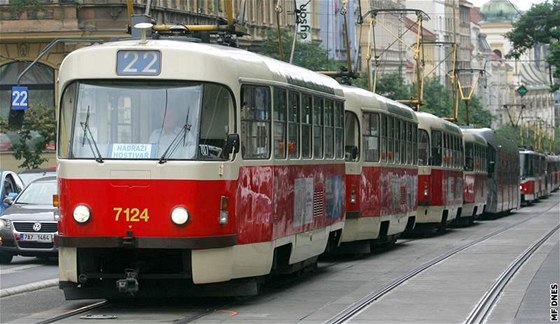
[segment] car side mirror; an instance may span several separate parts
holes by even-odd
[[[233,153],[235,154],[239,152],[240,142],[238,134],[234,133],[235,134],[228,134],[226,142],[224,149],[224,155],[226,158],[229,154]]]

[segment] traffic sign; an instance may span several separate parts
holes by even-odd
[[[516,89],[516,91],[522,98],[528,91],[528,90],[524,85],[522,85],[520,86]]]
[[[24,110],[28,109],[28,87],[22,86],[13,86],[12,89],[11,106],[11,110]]]

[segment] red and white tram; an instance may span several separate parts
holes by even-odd
[[[457,125],[428,113],[416,112],[419,121],[418,130],[418,206],[415,230],[421,230],[425,227],[436,228],[440,231],[444,231],[449,223],[461,215],[463,202],[463,168],[464,158],[462,132]]]
[[[521,201],[522,204],[530,204],[539,199],[539,193],[538,191],[540,187],[539,174],[539,154],[532,150],[524,149],[519,151],[520,165],[520,179]]]
[[[546,155],[540,152],[536,152],[537,157],[535,174],[536,180],[536,193],[538,198],[544,198],[548,196],[546,178],[547,165],[546,164]]]
[[[368,253],[372,244],[394,242],[400,234],[414,226],[417,206],[417,117],[411,109],[401,104],[359,88],[343,87],[345,100],[346,158],[346,218],[341,240],[343,250],[351,249],[353,253]]]
[[[487,142],[483,137],[469,129],[462,129],[465,156],[464,159],[463,185],[464,189],[463,194],[463,200],[462,215],[459,219],[465,219],[467,224],[472,224],[474,220],[478,218],[484,211],[487,200],[487,162],[486,158]]]
[[[329,77],[246,51],[222,46],[167,40],[131,40],[92,46],[74,51],[65,58],[59,70],[59,104],[58,165],[60,212],[59,233],[55,240],[59,247],[60,285],[68,299],[120,296],[124,293],[147,295],[200,292],[216,283],[223,289],[216,294],[239,295],[255,293],[259,277],[272,273],[293,271],[314,263],[329,244],[338,245],[343,225],[345,205],[344,116],[342,87]]]
[[[547,173],[549,178],[550,188],[551,186],[550,191],[552,192],[557,190],[560,186],[560,156],[552,154],[548,154],[550,155],[547,155]]]

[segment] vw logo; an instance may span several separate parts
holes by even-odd
[[[41,223],[34,223],[33,226],[33,230],[37,232],[39,232],[40,231],[42,226]]]

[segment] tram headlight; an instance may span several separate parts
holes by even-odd
[[[83,205],[79,205],[74,208],[73,215],[73,217],[75,221],[81,224],[85,223],[90,220],[91,215],[91,211],[90,210],[87,206]]]
[[[187,222],[189,218],[189,214],[187,210],[183,207],[177,207],[172,210],[171,214],[171,218],[173,222],[177,225],[183,225]]]

